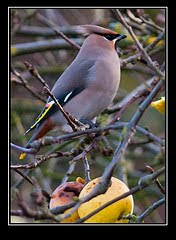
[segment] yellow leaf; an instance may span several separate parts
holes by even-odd
[[[165,113],[165,97],[161,97],[161,99],[153,102],[152,101],[151,106],[158,110],[160,113]]]

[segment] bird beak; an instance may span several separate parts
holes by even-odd
[[[117,37],[115,38],[116,42],[117,42],[127,37],[126,35],[122,34],[117,34]]]

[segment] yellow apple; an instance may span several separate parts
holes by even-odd
[[[114,222],[125,223],[129,221],[125,219],[123,219],[119,220],[122,215],[132,214],[133,212],[133,208],[134,204],[132,195],[129,195],[129,196],[118,201],[110,205],[88,219],[83,223],[116,223]],[[121,195],[129,191],[129,190],[125,183],[124,183],[120,180],[112,176],[111,180],[111,184],[106,193],[97,196],[87,202],[83,203],[78,209],[78,213],[80,218],[84,217],[90,213],[104,204]],[[92,180],[87,184],[83,188],[80,193],[79,198],[80,199],[84,197],[91,192],[93,188],[97,185],[100,180],[100,177],[93,180]]]
[[[63,184],[62,184],[56,188],[52,194],[51,193],[51,198],[49,203],[49,207],[50,209],[58,206],[62,206],[70,203],[73,202],[75,197],[78,197],[80,192],[83,187],[83,184],[79,182],[67,182]],[[61,223],[70,223],[75,221],[78,219],[79,219],[78,213],[76,210],[71,216],[61,221]],[[67,209],[64,213],[68,213],[70,210],[71,209]]]

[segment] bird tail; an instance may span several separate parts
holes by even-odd
[[[53,129],[54,125],[52,120],[50,119],[52,118],[49,118],[47,119],[43,122],[42,123],[38,123],[31,138],[30,139],[27,143],[25,147],[28,148],[30,143],[31,143],[35,140],[37,140],[42,137],[48,132],[52,129]],[[23,160],[26,155],[26,153],[21,153],[19,157],[20,160]]]

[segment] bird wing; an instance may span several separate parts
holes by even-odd
[[[79,65],[76,60],[76,58],[72,63],[65,71],[56,82],[53,87],[51,91],[52,93],[56,98],[60,104],[62,106],[63,106],[68,102],[75,96],[85,89],[86,87],[86,81],[88,74],[89,70],[90,70],[94,63],[94,61],[92,60],[88,60],[82,61]],[[47,101],[47,103],[40,114],[35,121],[33,125],[26,130],[25,134],[29,133],[32,130],[39,124],[43,123],[48,117],[52,115],[57,111],[59,110],[57,106],[51,98],[50,96]]]

